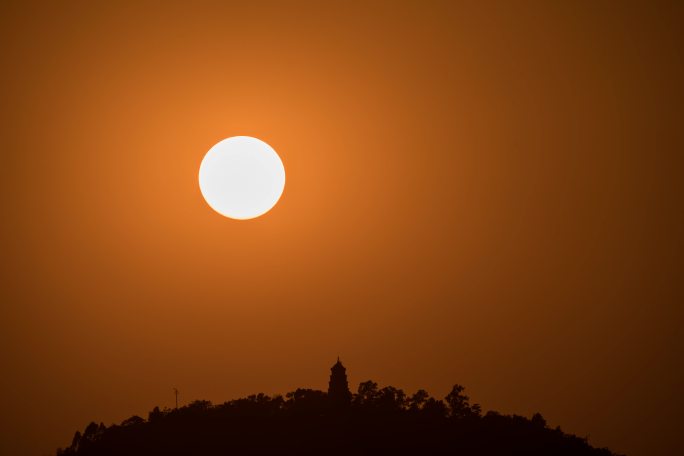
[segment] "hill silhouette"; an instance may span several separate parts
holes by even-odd
[[[401,389],[390,386],[381,388],[373,381],[362,382],[354,395],[349,390],[344,367],[339,360],[332,368],[328,392],[301,388],[282,396],[268,396],[261,393],[215,405],[208,401],[198,400],[180,408],[160,410],[157,406],[145,418],[133,416],[116,425],[90,423],[83,432],[77,431],[69,447],[57,450],[57,456],[120,455],[360,455],[555,455],[560,456],[571,455],[614,456],[608,449],[593,448],[586,439],[565,433],[559,427],[551,429],[539,412],[530,418],[490,411],[483,415],[479,404],[472,404],[458,383],[443,400],[432,397],[422,389],[408,397]]]

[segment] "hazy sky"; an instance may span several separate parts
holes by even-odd
[[[43,455],[69,443],[74,431],[93,421],[111,423],[173,403],[176,386],[182,402],[203,398],[218,402],[256,392],[283,393],[299,386],[326,388],[330,366],[340,354],[354,387],[364,379],[443,397],[457,381],[485,409],[527,415],[540,411],[550,424],[630,455],[670,455],[681,448],[682,370],[684,187],[684,104],[683,11],[680,4],[648,2],[338,2],[136,2],[4,2],[0,10],[1,178],[0,373],[0,454]],[[268,142],[281,155],[287,174],[286,190],[277,206],[262,218],[239,222],[219,216],[203,200],[196,180],[200,161],[212,144],[233,135],[251,135]]]

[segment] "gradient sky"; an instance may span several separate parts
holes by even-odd
[[[219,2],[4,2],[0,10],[1,180],[0,373],[0,454],[44,455],[67,443],[92,420],[108,424],[173,403],[173,386],[181,390],[181,402],[202,398],[218,402],[257,392],[282,393],[303,386],[325,389],[330,368],[339,353],[354,385],[368,378],[412,392],[421,387],[442,398],[457,381],[485,409],[527,415],[540,411],[551,424],[628,455],[673,455],[680,448],[683,374],[682,361],[684,218],[684,105],[683,8],[676,2]],[[261,218],[240,222],[221,217],[205,204],[196,181],[200,161],[212,144],[233,135],[253,135],[272,145],[286,164],[287,184],[278,206]]]

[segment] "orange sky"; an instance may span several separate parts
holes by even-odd
[[[2,123],[0,346],[0,454],[47,454],[92,420],[108,424],[173,402],[173,386],[181,390],[181,402],[203,397],[218,402],[255,392],[283,393],[298,386],[326,388],[328,369],[339,353],[348,368],[352,385],[369,378],[413,392],[421,386],[440,398],[458,381],[483,408],[528,415],[539,410],[551,424],[631,455],[670,455],[678,448],[683,379],[681,338],[684,211],[682,8],[665,3],[529,3],[271,2],[115,2],[116,6],[96,6],[91,2],[3,3],[0,15]],[[262,218],[240,222],[218,216],[202,200],[196,179],[200,160],[213,143],[232,135],[257,136],[276,148],[286,166],[287,184],[279,204]]]

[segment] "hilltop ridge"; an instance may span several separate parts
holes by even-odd
[[[349,391],[345,368],[339,360],[332,368],[328,392],[301,388],[282,396],[268,396],[261,393],[215,405],[201,399],[179,408],[160,410],[157,406],[145,418],[133,416],[116,425],[90,423],[83,432],[76,432],[70,446],[57,451],[57,456],[122,455],[262,455],[313,454],[340,455],[344,454],[441,455],[501,455],[616,456],[610,450],[593,448],[586,439],[565,433],[558,427],[552,430],[539,412],[530,418],[491,411],[483,414],[478,404],[471,404],[461,385],[456,384],[444,399],[435,399],[422,389],[409,396],[400,389],[390,386],[380,387],[373,381],[362,382],[354,395]]]

